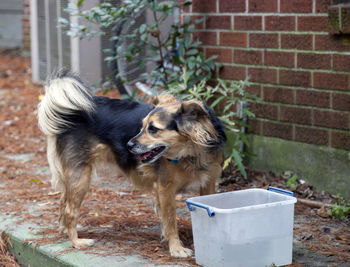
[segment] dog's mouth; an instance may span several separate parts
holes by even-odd
[[[163,145],[160,145],[144,153],[139,154],[139,159],[140,159],[142,163],[151,163],[155,161],[161,157],[168,149],[168,147]]]

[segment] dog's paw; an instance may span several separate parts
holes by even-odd
[[[58,229],[59,233],[60,234],[67,234],[67,228],[64,226],[59,226],[59,231]]]
[[[94,240],[92,239],[77,239],[73,241],[72,240],[72,245],[74,248],[78,248],[78,249],[86,247],[91,246],[94,244]]]
[[[181,246],[176,246],[178,247],[172,248],[170,249],[170,253],[172,257],[185,258],[191,256],[193,253],[191,249],[185,248]]]

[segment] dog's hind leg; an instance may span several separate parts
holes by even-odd
[[[80,248],[92,245],[95,242],[91,239],[79,239],[77,232],[77,222],[79,217],[80,209],[81,204],[86,193],[87,193],[91,178],[92,166],[87,164],[78,171],[76,170],[72,172],[67,184],[66,193],[66,205],[64,213],[65,218],[66,222],[67,230],[68,235],[73,247]]]
[[[52,188],[57,191],[61,191],[62,193],[60,200],[59,209],[59,232],[61,233],[65,232],[66,228],[66,224],[64,212],[66,205],[66,199],[65,186],[66,182],[64,172],[64,165],[61,160],[61,159],[57,153],[57,138],[54,136],[47,136],[47,157],[50,168],[52,174],[51,181]]]
[[[66,205],[66,192],[64,191],[61,196],[59,206],[59,233],[64,233],[66,229],[65,209]]]

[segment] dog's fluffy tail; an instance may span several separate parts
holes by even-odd
[[[39,126],[43,133],[49,136],[56,135],[60,133],[71,126],[71,122],[68,120],[69,115],[73,115],[79,112],[80,113],[91,114],[94,109],[94,104],[92,95],[89,90],[76,75],[62,71],[61,71],[54,74],[47,82],[45,88],[45,95],[38,107],[38,120]]]

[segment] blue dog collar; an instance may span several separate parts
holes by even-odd
[[[177,159],[173,160],[175,159],[169,159],[167,160],[176,165],[177,163],[178,165],[179,160]]]

